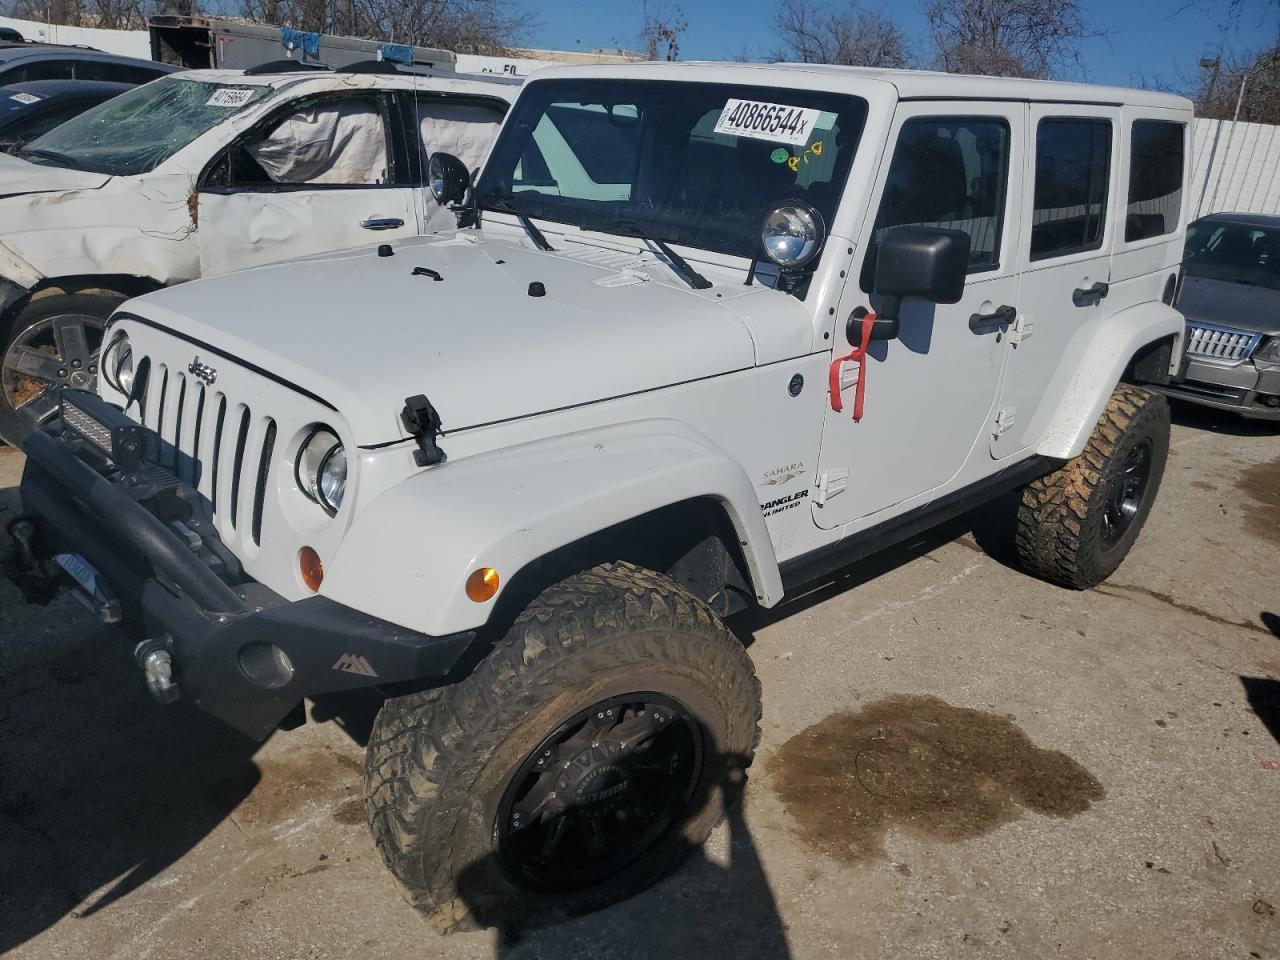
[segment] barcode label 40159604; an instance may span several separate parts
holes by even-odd
[[[714,128],[713,132],[798,146],[806,144],[820,113],[817,109],[795,107],[786,105],[729,98]]]

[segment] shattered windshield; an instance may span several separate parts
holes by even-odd
[[[634,234],[639,229],[663,241],[753,258],[759,250],[760,227],[767,212],[783,200],[801,200],[816,208],[830,226],[866,117],[866,101],[851,96],[788,88],[662,81],[590,80],[536,80],[525,87],[497,141],[476,190],[481,207],[600,230]]]
[[[26,146],[19,155],[29,161],[112,175],[129,176],[149,172],[210,129],[271,93],[268,86],[246,86],[170,77],[135,88],[64,123]]]

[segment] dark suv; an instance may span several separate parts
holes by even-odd
[[[156,62],[111,54],[85,47],[25,42],[0,42],[0,86],[40,80],[92,80],[141,84],[172,72],[178,68]]]
[[[1183,275],[1176,305],[1186,318],[1185,354],[1181,373],[1164,389],[1169,395],[1251,417],[1280,420],[1280,216],[1220,212],[1203,218],[1188,227]]]

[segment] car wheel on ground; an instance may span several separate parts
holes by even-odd
[[[68,386],[89,390],[96,385],[99,356],[105,324],[112,311],[127,298],[123,293],[99,287],[49,287],[35,293],[23,308],[13,315],[3,340],[3,358],[0,362],[0,422],[4,440],[19,443],[25,433],[49,421],[57,413],[57,387]]]
[[[518,916],[527,926],[596,909],[650,886],[704,841],[720,819],[755,751],[761,707],[759,683],[743,646],[707,606],[665,576],[625,563],[608,563],[548,587],[522,612],[494,651],[462,683],[387,700],[379,713],[369,742],[366,765],[366,811],[377,846],[408,901],[443,931],[470,929]]]
[[[1100,583],[1118,568],[1136,539],[1151,508],[1162,477],[1169,449],[1170,413],[1164,397],[1142,388],[1123,384],[1116,389],[1081,454],[1052,473],[1027,485],[1023,490],[1017,519],[1016,546],[1018,560],[1027,570],[1043,578],[1073,589],[1085,589]]]

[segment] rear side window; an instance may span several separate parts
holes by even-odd
[[[1088,119],[1042,119],[1037,126],[1034,197],[1030,259],[1034,261],[1097,249],[1102,245],[1108,193],[1112,130],[1110,121]]]
[[[870,291],[874,276],[874,264],[879,241],[887,230],[899,226],[926,226],[962,230],[971,236],[969,273],[998,268],[1008,176],[1010,130],[1002,119],[977,117],[914,118],[903,124],[894,153],[860,279],[863,291]]]
[[[1132,129],[1129,187],[1124,240],[1131,242],[1172,233],[1178,225],[1182,201],[1185,124],[1167,121],[1138,120],[1134,122]]]
[[[6,72],[3,81],[8,84],[42,80],[74,79],[74,70],[73,61],[66,59],[35,60],[20,67],[16,71]]]
[[[163,75],[167,72],[138,65],[121,63],[104,60],[84,60],[77,62],[75,70],[76,79],[141,84],[146,83]]]

